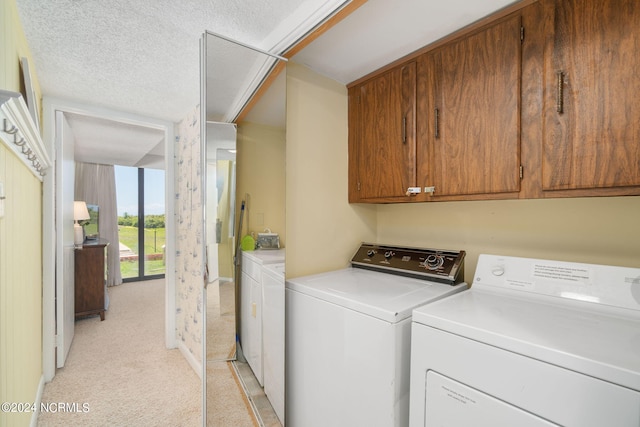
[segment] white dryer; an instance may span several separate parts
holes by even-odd
[[[272,250],[260,249],[252,251],[243,251],[241,261],[241,275],[239,288],[240,299],[239,336],[241,356],[245,358],[260,385],[264,385],[263,372],[263,281],[262,275],[264,266],[276,263],[285,263],[285,249]]]
[[[554,425],[584,427],[618,426],[638,427],[640,423],[640,269],[487,255],[480,255],[472,288],[468,291],[414,310],[412,336],[410,426],[510,426],[545,426]]]
[[[287,280],[285,289],[286,299],[286,425],[307,427],[378,426],[400,427],[408,424],[410,335],[412,310],[420,305],[441,299],[467,289],[467,284],[462,282],[464,252],[442,251],[363,244],[352,260],[352,267],[335,271]]]
[[[285,398],[284,394],[285,360],[285,263],[280,263],[264,265],[262,277],[263,287],[263,367],[264,391],[282,425],[284,425],[284,416]]]

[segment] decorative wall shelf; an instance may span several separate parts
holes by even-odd
[[[51,167],[52,163],[47,153],[37,127],[25,102],[21,94],[16,92],[0,90],[0,139],[32,172],[41,182],[49,167]]]

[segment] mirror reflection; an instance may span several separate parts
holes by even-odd
[[[278,66],[278,58],[208,32],[204,37],[203,120],[207,124],[203,127],[205,182],[205,229],[204,250],[206,254],[208,272],[205,290],[206,411],[208,424],[214,425],[213,417],[233,385],[223,379],[232,370],[237,377],[262,425],[284,425],[284,348],[285,158],[285,102],[286,74],[283,66]]]
[[[205,207],[207,264],[209,268],[206,305],[207,315],[207,340],[207,360],[231,360],[235,358],[236,350],[235,340],[236,332],[236,288],[234,278],[234,258],[235,236],[234,228],[235,208],[236,140],[236,128],[234,124],[210,122],[207,126],[206,157],[206,194]]]

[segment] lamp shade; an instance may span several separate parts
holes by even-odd
[[[74,220],[77,221],[87,220],[91,218],[90,217],[87,207],[86,202],[82,201],[74,201]]]

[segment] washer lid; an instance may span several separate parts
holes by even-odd
[[[640,319],[634,310],[617,309],[545,295],[538,295],[515,291],[497,291],[473,287],[468,291],[417,309],[413,313],[413,322],[422,324],[496,347],[582,373],[640,391]]]
[[[284,282],[285,274],[285,263],[275,263],[271,264],[265,264],[263,267],[263,272],[265,275],[269,275],[280,280]]]
[[[395,323],[410,317],[413,309],[417,307],[467,289],[467,284],[463,283],[453,286],[406,277],[354,268],[345,269],[287,280],[286,289],[298,292],[372,316],[388,322]]]
[[[243,251],[242,253],[254,261],[262,265],[262,264],[283,263],[285,260],[285,256],[286,250],[284,249],[271,250],[267,249],[259,249],[252,251]]]

